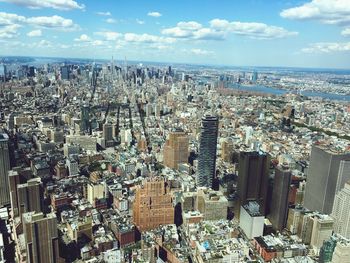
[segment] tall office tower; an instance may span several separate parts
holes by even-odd
[[[138,187],[136,190],[135,198],[133,206],[133,216],[134,222],[140,231],[147,231],[155,228],[160,225],[173,224],[174,222],[174,209],[172,196],[170,192],[169,188],[162,178],[157,178],[150,181],[146,181],[143,185]]]
[[[6,65],[2,64],[0,64],[0,79],[1,81],[5,81],[6,79],[7,72]]]
[[[69,72],[70,70],[68,66],[65,66],[61,67],[60,71],[61,75],[61,79],[64,80],[69,80],[69,76],[70,72]]]
[[[277,230],[281,230],[286,227],[288,212],[288,201],[289,189],[291,182],[291,173],[288,167],[284,166],[276,167],[275,173],[273,190],[271,204],[271,212],[269,218],[272,224],[273,228]]]
[[[268,191],[269,177],[270,157],[268,154],[259,152],[241,152],[239,156],[238,179],[238,183],[237,187],[239,197],[242,204],[247,203],[245,202],[257,200],[260,204],[261,213],[266,216],[268,205]]]
[[[110,141],[113,140],[113,125],[109,123],[105,123],[104,125],[103,123],[103,137],[106,141]]]
[[[188,137],[185,132],[181,131],[177,131],[169,133],[169,138],[168,138],[165,144],[163,154],[164,161],[164,165],[173,169],[178,169],[178,165],[181,163],[187,163],[189,154],[188,149],[189,145],[189,141]]]
[[[304,201],[304,206],[309,209],[314,211],[318,211],[322,213],[329,214],[331,213],[335,195],[340,189],[344,187],[346,181],[350,180],[350,173],[344,172],[346,167],[346,162],[342,164],[343,169],[339,169],[342,160],[350,160],[350,153],[339,153],[323,147],[314,145],[311,152],[310,163],[307,179]]]
[[[88,105],[83,105],[81,108],[81,121],[80,130],[84,132],[89,130],[89,125],[90,119],[89,113],[90,115],[90,109]]]
[[[42,263],[46,262],[55,263],[59,262],[59,247],[58,240],[57,221],[55,213],[47,214],[45,218],[43,213],[28,212],[23,214],[23,230],[25,239],[25,243],[27,254],[27,262],[32,263]]]
[[[218,126],[219,123],[218,118],[219,117],[206,115],[202,119],[201,134],[200,138],[199,155],[198,161],[197,182],[197,186],[204,187],[212,188],[216,170],[216,154],[217,148]]]
[[[350,181],[346,183],[344,188],[336,194],[333,207],[332,216],[335,220],[334,225],[334,229],[335,233],[339,234],[346,238],[350,239]]]
[[[9,138],[7,134],[5,133],[1,133],[0,136],[0,207],[10,204],[10,196],[9,189],[8,176],[8,172],[10,169],[9,148]]]
[[[24,213],[29,212],[34,212],[38,213],[42,211],[43,193],[41,178],[37,177],[27,181],[27,183],[23,184],[19,184],[17,187],[17,192],[19,216],[20,216]]]
[[[8,173],[9,184],[10,200],[12,212],[12,216],[16,218],[19,214],[19,210],[17,194],[17,187],[20,183],[20,176],[18,172],[19,171],[11,170]]]

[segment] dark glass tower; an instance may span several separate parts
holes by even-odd
[[[217,141],[218,133],[218,117],[206,115],[202,119],[201,134],[200,138],[199,157],[198,162],[197,185],[201,187],[207,187],[212,188],[214,176],[215,176],[216,160]]]
[[[88,105],[83,105],[81,108],[81,131],[85,132],[88,131],[89,127],[89,121],[90,121],[89,119],[90,109]]]
[[[248,201],[257,201],[260,205],[262,215],[266,215],[268,208],[268,196],[269,174],[270,157],[268,154],[260,152],[240,152],[239,158],[238,179],[238,193],[241,203],[244,204]]]
[[[288,213],[288,201],[289,189],[291,182],[291,172],[287,166],[280,166],[275,169],[274,185],[272,194],[271,211],[269,218],[275,230],[283,230],[286,225]]]

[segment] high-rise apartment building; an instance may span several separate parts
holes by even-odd
[[[289,189],[291,182],[291,172],[288,167],[284,166],[280,166],[275,169],[274,185],[273,188],[271,204],[271,212],[269,218],[272,224],[273,228],[277,230],[281,230],[286,227],[288,212],[288,199]]]
[[[171,194],[169,188],[162,178],[156,178],[149,181],[144,182],[143,186],[139,186],[136,190],[135,198],[133,206],[133,219],[135,224],[140,231],[145,231],[153,229],[161,225],[170,224],[174,224],[174,212],[173,199]]]
[[[342,166],[340,165],[342,160],[350,160],[350,153],[341,153],[333,151],[330,149],[314,145],[311,152],[310,163],[307,179],[304,201],[304,206],[309,209],[315,211],[327,214],[331,214],[332,210],[335,194],[344,187],[346,181],[350,180],[350,173],[345,173],[347,162],[342,162]]]
[[[348,181],[343,189],[336,194],[334,201],[333,209],[332,214],[331,214],[335,221],[334,224],[334,229],[335,233],[339,234],[346,238],[350,239],[350,181]]]
[[[246,203],[248,201],[258,201],[260,204],[261,213],[266,216],[267,204],[267,196],[268,190],[269,178],[270,156],[267,154],[259,152],[241,152],[239,158],[238,179],[238,183],[237,187],[239,197],[242,204]]]
[[[174,169],[178,169],[178,164],[182,163],[186,163],[188,162],[188,158],[189,152],[188,154],[189,141],[188,137],[185,132],[181,131],[177,131],[169,133],[169,138],[168,138],[165,144],[163,154],[164,161],[164,165],[170,168]]]
[[[216,170],[216,155],[217,147],[218,127],[219,123],[218,118],[219,117],[206,115],[202,119],[200,140],[199,153],[198,163],[197,180],[197,185],[201,187],[206,187],[213,188],[213,181],[215,176]]]
[[[0,133],[0,207],[11,204],[10,203],[9,183],[8,178],[8,172],[10,169],[9,147],[9,138],[7,134],[6,133],[2,133],[1,135]]]
[[[59,251],[58,236],[56,215],[54,213],[48,214],[45,217],[43,213],[28,212],[23,214],[23,230],[25,239],[25,243],[27,254],[27,262],[32,263],[42,263],[46,262],[55,263],[59,262]]]

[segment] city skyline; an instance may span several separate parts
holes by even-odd
[[[0,40],[1,48],[0,55],[23,56],[62,57],[109,59],[113,56],[118,60],[154,61],[160,62],[206,64],[241,66],[271,66],[333,68],[350,68],[350,2],[346,0],[271,1],[254,0],[248,1],[193,1],[189,3],[184,1],[169,2],[157,1],[148,2],[138,1],[133,5],[122,2],[106,1],[100,2],[73,0],[28,1],[20,0],[0,0]]]

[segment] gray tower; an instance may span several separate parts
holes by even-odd
[[[10,169],[9,149],[8,142],[9,138],[7,134],[6,133],[2,133],[1,135],[0,133],[0,207],[10,204],[9,183],[8,176],[8,172]]]
[[[218,133],[218,117],[206,115],[202,119],[201,133],[200,140],[199,155],[198,164],[197,185],[201,187],[207,187],[212,188],[214,176],[215,176],[216,160],[217,141]]]
[[[338,152],[332,151],[331,149],[313,145],[311,153],[309,171],[308,171],[304,202],[304,206],[310,210],[317,211],[327,214],[331,214],[336,191],[343,188],[346,181],[350,180],[350,174],[346,173],[347,167],[347,162],[340,162],[343,160],[350,160],[350,153]]]
[[[81,108],[81,125],[80,130],[84,132],[88,131],[89,129],[89,121],[90,121],[89,117],[90,111],[90,107],[87,105],[83,105]]]
[[[284,166],[281,166],[276,168],[275,172],[273,192],[272,193],[271,212],[269,218],[271,222],[274,229],[279,230],[283,230],[286,225],[288,213],[288,201],[289,189],[291,182],[291,173],[288,167]]]

